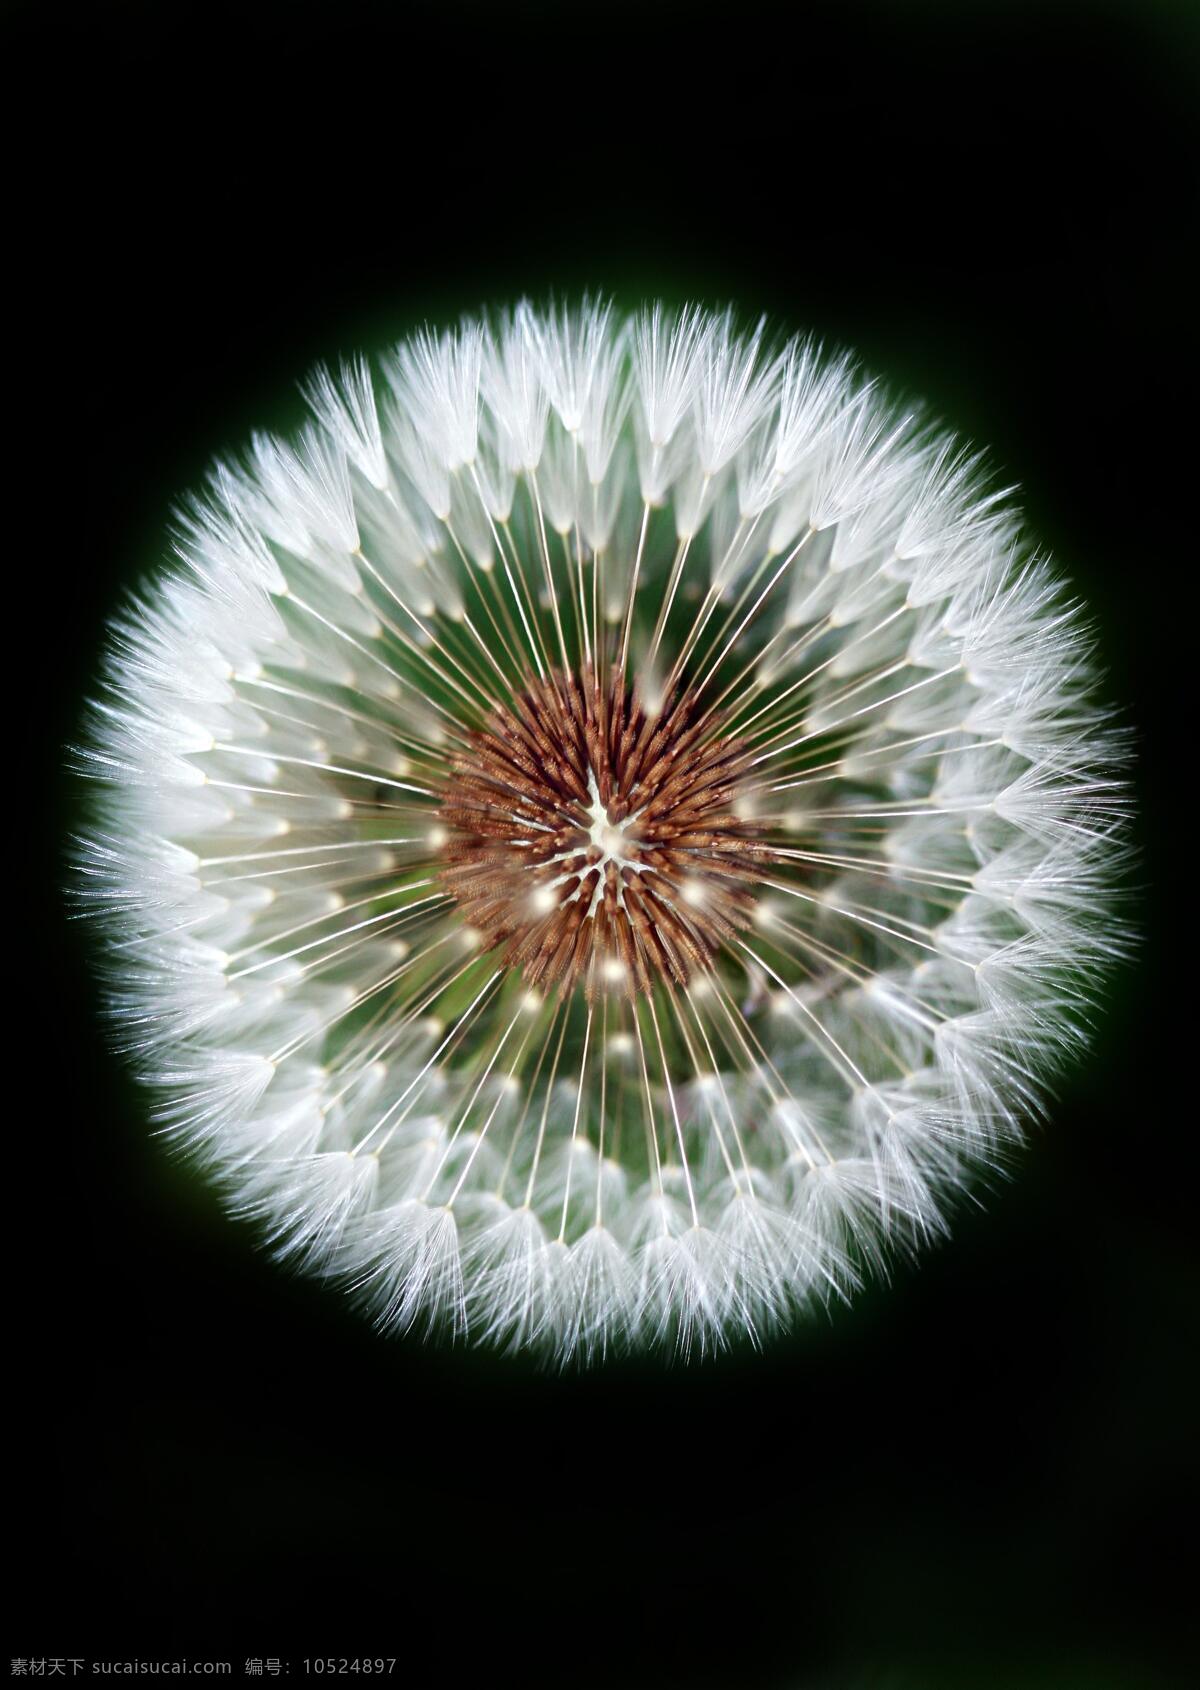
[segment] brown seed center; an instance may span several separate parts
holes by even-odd
[[[522,969],[529,984],[583,985],[590,999],[597,991],[647,992],[657,979],[686,984],[695,972],[709,968],[722,942],[749,921],[755,901],[751,887],[773,854],[755,824],[740,817],[750,759],[745,743],[722,733],[722,718],[686,693],[652,709],[616,668],[604,684],[586,667],[580,675],[556,673],[543,680],[527,676],[508,706],[494,711],[451,764],[438,817],[449,833],[441,880],[488,949],[501,947],[504,964]]]

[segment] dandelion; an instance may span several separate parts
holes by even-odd
[[[99,821],[80,845],[80,899],[104,921],[107,990],[115,1029],[155,1096],[159,1121],[290,1261],[349,1288],[388,1330],[419,1326],[564,1359],[658,1344],[699,1351],[766,1334],[943,1230],[957,1194],[1006,1159],[1056,1071],[1079,1051],[1094,986],[1123,943],[1109,894],[1121,855],[1120,735],[1092,700],[1086,628],[977,459],[817,344],[740,331],[731,315],[653,307],[625,321],[609,304],[587,302],[423,331],[380,360],[318,371],[305,386],[313,419],[295,442],[259,436],[179,514],[175,563],[117,618],[81,761],[103,784]]]

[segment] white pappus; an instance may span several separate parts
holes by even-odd
[[[483,316],[309,376],[310,423],[295,442],[259,436],[179,512],[174,561],[116,619],[78,762],[100,782],[96,823],[77,844],[76,900],[103,925],[104,990],[119,1041],[154,1094],[158,1119],[287,1259],[350,1289],[388,1330],[422,1327],[567,1361],[655,1345],[692,1353],[767,1335],[943,1229],[956,1195],[1007,1157],[1056,1072],[1078,1055],[1097,984],[1127,941],[1112,906],[1124,851],[1123,735],[1094,699],[1087,628],[977,459],[862,376],[851,359],[695,307],[623,313],[592,300]]]

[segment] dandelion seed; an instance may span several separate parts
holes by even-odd
[[[420,1326],[567,1359],[656,1344],[702,1353],[742,1334],[755,1341],[942,1230],[956,1194],[1018,1141],[1049,1077],[1077,1054],[1096,981],[1125,944],[1111,893],[1122,855],[1121,737],[1090,696],[1087,633],[1044,561],[1030,555],[1013,511],[954,440],[914,425],[844,358],[736,331],[732,317],[655,307],[627,322],[603,302],[417,334],[372,372],[362,360],[308,379],[313,420],[297,445],[260,437],[180,514],[177,564],[118,619],[81,761],[103,784],[102,819],[79,847],[79,899],[103,920],[112,1018],[171,1135],[211,1169],[235,1210],[257,1217],[280,1254],[351,1289],[389,1330]]]

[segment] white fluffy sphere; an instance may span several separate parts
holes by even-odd
[[[589,300],[577,309],[530,309],[416,335],[379,361],[317,372],[307,387],[314,419],[297,441],[259,437],[181,513],[177,560],[117,621],[83,760],[103,782],[102,819],[81,846],[82,898],[107,926],[106,973],[114,1021],[167,1126],[287,1257],[350,1288],[388,1329],[420,1324],[562,1359],[663,1342],[687,1350],[761,1335],[943,1227],[953,1196],[1019,1137],[1049,1075],[1076,1052],[1093,984],[1122,943],[1109,895],[1121,856],[1120,739],[1091,699],[1088,641],[1078,616],[973,457],[812,343],[738,332],[731,316],[653,308],[631,317]]]

